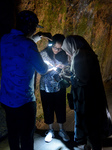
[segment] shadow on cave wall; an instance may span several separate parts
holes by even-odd
[[[17,12],[18,11],[16,6],[20,3],[20,0],[16,0],[18,1],[16,3],[15,0],[0,0],[0,39],[2,36],[3,35],[9,32],[10,32],[11,28],[14,27],[15,23],[15,15]],[[4,137],[6,134],[7,136],[7,128],[5,118],[5,113],[2,107],[1,106],[0,104],[0,139]],[[2,75],[1,70],[1,61],[0,64],[0,80],[1,78],[1,73]]]

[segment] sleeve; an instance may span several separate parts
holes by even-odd
[[[36,43],[41,40],[41,36],[40,36],[37,34],[33,36],[32,37],[31,39]]]
[[[91,73],[90,74],[91,67],[92,67],[90,58],[89,58],[85,52],[81,51],[80,51],[76,57],[74,59],[74,68],[76,77],[75,77],[79,84],[82,85],[87,84],[90,79]]]
[[[35,43],[31,43],[29,47],[28,46],[28,50],[27,53],[28,51],[27,56],[28,60],[29,60],[35,69],[39,74],[45,74],[47,72],[48,68],[48,67],[44,62],[39,52],[38,51],[37,47]]]

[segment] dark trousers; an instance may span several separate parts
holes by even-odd
[[[48,93],[44,91],[41,90],[40,93],[41,93],[41,97],[43,109],[44,115],[44,122],[47,124],[52,124],[54,121],[54,113],[55,111],[57,122],[57,123],[61,123],[63,124],[66,120],[66,89],[61,89],[60,91],[52,93]]]
[[[6,119],[8,131],[8,138],[9,142],[10,150],[34,150],[33,146],[34,144],[34,138],[33,140],[35,128],[36,112],[36,102],[30,102],[20,107],[16,108],[12,108],[5,105],[1,105],[4,107],[6,114]]]

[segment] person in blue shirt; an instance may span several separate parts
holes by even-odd
[[[17,16],[16,27],[16,29],[12,29],[11,32],[2,36],[0,45],[1,59],[2,72],[1,83],[0,97],[0,101],[5,110],[6,114],[6,118],[8,131],[8,135],[10,150],[34,150],[34,139],[33,139],[35,127],[36,113],[36,99],[34,93],[34,81],[35,71],[39,73],[40,74],[44,74],[47,72],[48,68],[46,64],[44,63],[42,58],[38,50],[37,46],[32,38],[36,30],[36,27],[42,27],[38,25],[38,19],[36,15],[31,11],[25,10],[20,12]]]

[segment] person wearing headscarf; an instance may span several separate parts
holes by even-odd
[[[40,91],[43,109],[44,115],[44,119],[45,123],[49,126],[49,129],[45,137],[45,142],[51,142],[52,139],[55,135],[53,127],[54,119],[54,112],[55,112],[58,125],[59,125],[60,131],[59,129],[59,134],[62,138],[65,141],[69,141],[69,138],[66,132],[63,128],[63,124],[65,123],[66,119],[66,88],[61,88],[59,81],[60,81],[60,77],[59,75],[60,71],[67,63],[67,56],[65,52],[61,49],[62,44],[65,37],[61,34],[55,34],[52,39],[52,46],[50,47],[48,47],[41,51],[41,55],[43,59],[48,65],[48,70],[49,70],[45,75],[41,75],[40,84]]]
[[[109,111],[103,84],[101,75],[100,68],[97,56],[88,43],[84,38],[78,35],[71,35],[67,37],[66,37],[63,43],[62,48],[70,58],[71,66],[70,71],[71,69],[71,79],[72,89],[71,87],[73,97],[74,107],[75,116],[74,135],[74,141],[76,145],[85,144],[86,144],[88,140],[91,145],[92,149],[93,150],[101,150],[102,148],[102,139],[112,134],[112,128],[111,119]]]

